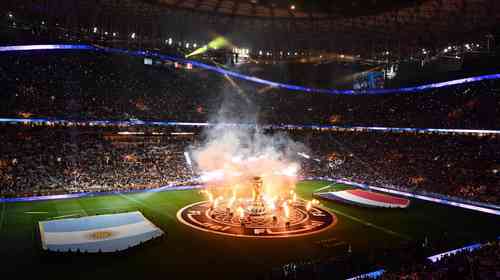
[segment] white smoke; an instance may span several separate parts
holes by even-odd
[[[194,160],[202,174],[202,179],[208,182],[213,182],[231,188],[237,185],[244,188],[247,184],[248,180],[254,177],[262,177],[264,182],[264,189],[268,193],[277,195],[294,187],[297,173],[300,167],[298,163],[290,159],[299,145],[282,135],[276,136],[266,135],[257,129],[251,129],[229,127],[223,124],[219,124],[207,131],[207,140],[200,148],[193,150]]]
[[[252,105],[248,104],[236,106],[234,102],[228,104],[227,99],[215,119],[215,125],[207,128],[204,133],[205,139],[201,146],[193,149],[193,159],[202,176],[202,180],[232,189],[236,187],[244,189],[250,179],[257,176],[263,178],[265,192],[270,195],[278,195],[283,192],[287,192],[295,186],[297,174],[301,165],[293,159],[299,151],[304,151],[303,145],[293,141],[283,134],[267,134],[259,129],[256,120],[256,110],[249,109]],[[227,125],[236,122],[245,122],[248,127],[240,127]],[[235,112],[235,108],[244,108],[244,114]],[[237,118],[230,117],[236,114]]]

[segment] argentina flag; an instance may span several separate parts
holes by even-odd
[[[162,235],[163,231],[157,227],[148,220],[139,212],[127,212],[118,214],[102,215],[39,222],[40,232],[43,250],[58,251],[64,252],[69,251],[92,252],[112,252],[124,250]]]

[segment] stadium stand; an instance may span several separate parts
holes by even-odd
[[[198,183],[198,171],[186,159],[186,153],[203,143],[205,122],[233,121],[275,125],[263,133],[289,137],[307,146],[293,159],[301,162],[300,178],[345,179],[357,183],[447,199],[452,204],[458,201],[500,209],[500,132],[500,79],[474,82],[415,92],[403,91],[382,95],[331,95],[264,86],[176,63],[95,51],[59,51],[0,52],[0,120],[0,168],[0,234],[4,239],[2,252],[18,266],[6,262],[6,271],[35,266],[41,275],[57,273],[72,275],[79,268],[85,279],[98,272],[103,277],[150,276],[140,271],[188,278],[195,269],[206,279],[222,276],[217,265],[206,262],[218,253],[221,263],[227,260],[228,278],[248,270],[250,258],[257,271],[265,260],[258,255],[271,248],[275,251],[265,256],[279,265],[259,279],[337,279],[339,275],[351,277],[375,270],[385,271],[379,279],[499,279],[500,241],[490,241],[474,251],[461,251],[432,263],[427,256],[448,250],[458,242],[483,242],[494,234],[496,216],[416,200],[408,209],[369,209],[337,204],[330,208],[340,222],[333,234],[303,240],[295,251],[280,247],[258,248],[253,241],[240,247],[227,238],[209,240],[180,227],[175,212],[185,204],[203,199],[199,192],[149,195],[174,185],[189,186]],[[319,8],[289,7],[289,0],[273,6],[268,0],[144,0],[43,0],[8,0],[0,2],[0,45],[21,44],[89,44],[98,49],[110,47],[136,51],[149,50],[181,58],[212,40],[215,34],[235,34],[229,47],[252,45],[247,65],[239,65],[227,57],[221,66],[210,53],[193,59],[249,75],[270,75],[264,79],[319,88],[338,77],[328,70],[338,67],[343,74],[353,76],[366,71],[412,66],[409,77],[398,77],[384,85],[406,83],[416,68],[423,73],[403,87],[499,72],[498,30],[500,5],[498,0],[420,0],[391,5],[389,0],[365,1],[338,1],[347,6],[332,7],[331,0]],[[164,232],[144,219],[143,237],[102,247],[90,244],[71,254],[77,247],[63,238],[44,244],[43,234],[57,233],[63,218],[84,215],[98,226],[100,215],[132,210],[144,213],[174,234],[149,247],[139,244]],[[92,126],[92,120],[197,122],[199,126]],[[408,206],[407,200],[351,188],[344,192],[377,201]],[[16,203],[26,197],[66,194],[75,200]],[[91,259],[87,252],[121,250],[137,244],[136,250]],[[446,222],[458,232],[446,232],[447,228],[428,214],[439,208],[441,218],[460,213]],[[472,133],[430,132],[424,128],[480,130]],[[113,193],[122,201],[109,208],[102,195]],[[18,122],[7,124],[9,119],[44,118],[44,124]],[[419,132],[388,132],[380,127],[419,128]],[[319,125],[350,126],[350,130],[321,129]],[[35,242],[36,222],[48,219],[40,224],[41,244]],[[53,124],[51,120],[71,120],[83,123]],[[58,253],[37,252],[38,247],[63,251]],[[293,71],[285,68],[290,64],[308,64]],[[440,77],[428,69],[443,67]],[[91,237],[107,239],[110,232]],[[238,251],[234,256],[223,256],[229,250]],[[404,224],[409,215],[416,225]],[[77,200],[82,193],[94,198]],[[417,228],[421,223],[436,229]],[[234,55],[231,50],[220,51],[224,55]],[[303,188],[315,189],[315,181]],[[149,193],[124,195],[127,191]],[[310,125],[307,129],[288,125]],[[127,218],[122,225],[135,224]],[[369,132],[358,127],[372,127]],[[478,229],[464,227],[478,224]],[[321,80],[316,74],[325,72]]]
[[[372,276],[348,278],[351,280],[356,280],[379,279],[384,280],[409,279],[496,279],[500,271],[498,265],[500,258],[500,243],[497,241],[489,241],[480,248],[473,251],[465,250],[461,252],[447,256],[436,262],[432,262],[422,256],[422,249],[416,249],[409,244],[405,247],[392,252],[392,258],[386,261],[386,265],[390,267],[383,273],[374,278]],[[341,259],[327,259],[303,260],[287,264],[282,267],[274,269],[270,274],[271,279],[291,279],[295,280],[333,277],[346,271],[353,271],[357,269],[357,265],[353,264],[355,256],[351,256]],[[390,252],[376,252],[379,256],[388,254]]]
[[[1,55],[0,74],[6,82],[6,94],[2,96],[1,117],[54,117],[76,119],[138,119],[151,120],[206,121],[217,112],[222,101],[236,108],[250,108],[258,113],[260,123],[311,124],[324,124],[366,126],[389,126],[428,128],[490,129],[500,126],[495,107],[500,106],[500,99],[496,93],[500,87],[497,80],[449,87],[420,93],[373,96],[331,96],[318,94],[310,95],[297,94],[279,89],[269,89],[264,92],[253,83],[239,81],[235,83],[212,72],[175,69],[172,65],[145,66],[142,59],[88,52],[50,53],[41,52],[24,54],[5,53]]]
[[[356,133],[348,132],[344,133],[298,132],[301,137],[305,137],[307,145],[314,148],[312,156],[330,164],[319,164],[314,161],[303,161],[303,169],[306,176],[323,176],[327,174],[332,177],[343,177],[367,184],[425,192],[442,194],[497,204],[499,195],[496,185],[499,176],[497,159],[499,156],[497,152],[498,141],[497,137],[484,137],[449,135],[372,133]],[[335,164],[335,159],[339,159],[342,164]]]
[[[5,197],[59,194],[85,192],[104,192],[108,191],[155,188],[173,183],[180,183],[192,179],[192,173],[186,164],[183,152],[188,144],[181,140],[159,138],[142,140],[112,139],[95,131],[79,132],[54,129],[40,130],[36,133],[14,129],[12,133],[2,134],[2,154],[0,179],[1,185],[0,194]]]
[[[176,182],[189,182],[194,175],[187,164],[183,154],[190,146],[196,146],[201,139],[196,130],[194,137],[182,138],[171,136],[168,130],[163,131],[163,135],[137,136],[118,136],[117,131],[93,128],[75,130],[62,127],[13,127],[3,126],[4,130],[13,132],[1,135],[2,140],[1,173],[2,196],[15,196],[55,194],[88,191],[107,191],[157,187]],[[288,131],[290,136],[312,148],[312,157],[319,159],[321,163],[298,157],[302,164],[301,175],[317,177],[346,178],[356,182],[424,193],[444,195],[471,201],[477,201],[498,205],[500,197],[496,185],[498,178],[498,140],[496,136],[479,137],[475,136],[342,132]]]

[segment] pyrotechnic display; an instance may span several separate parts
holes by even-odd
[[[305,201],[299,198],[295,190],[295,186],[300,165],[290,157],[300,145],[284,137],[270,137],[261,133],[258,129],[246,130],[217,127],[208,133],[208,141],[194,152],[194,159],[201,175],[201,181],[206,185],[202,192],[207,200],[184,207],[178,213],[179,220],[185,224],[201,230],[227,235],[246,237],[285,237],[315,233],[332,226],[336,220],[332,214],[318,207],[320,202],[316,200]]]

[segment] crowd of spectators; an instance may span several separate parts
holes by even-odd
[[[4,53],[0,55],[0,78],[3,82],[4,91],[0,99],[0,116],[21,117],[51,117],[77,119],[128,119],[192,121],[196,122],[211,120],[220,111],[220,107],[242,110],[248,108],[256,111],[259,123],[286,124],[328,124],[350,126],[372,126],[494,129],[499,127],[500,121],[496,111],[500,104],[500,99],[497,93],[500,88],[498,81],[489,81],[428,91],[416,94],[406,94],[367,96],[331,96],[323,94],[306,94],[268,87],[226,77],[209,71],[197,69],[192,70],[175,68],[173,63],[163,63],[152,66],[144,65],[143,59],[102,53],[73,51],[67,52]]]
[[[357,182],[378,186],[384,186],[418,192],[437,193],[473,201],[480,201],[493,204],[500,204],[500,193],[498,187],[500,173],[499,154],[500,140],[495,136],[475,136],[453,135],[421,134],[370,133],[350,132],[321,133],[300,132],[291,134],[300,139],[304,139],[306,146],[310,147],[313,157],[321,159],[322,163],[311,160],[303,160],[303,171],[305,176],[327,176],[337,178],[347,178]]]
[[[483,245],[480,249],[473,251],[465,250],[461,252],[447,256],[434,263],[430,261],[419,263],[415,261],[411,264],[406,265],[400,268],[400,270],[390,271],[382,275],[381,280],[408,279],[434,279],[438,280],[443,279],[498,279],[500,276],[500,241],[494,241]]]
[[[0,79],[4,88],[0,100],[0,117],[43,117],[81,120],[114,119],[170,120],[200,122],[211,120],[220,112],[221,104],[226,113],[237,114],[241,111],[256,111],[259,123],[284,124],[329,124],[345,126],[421,127],[475,129],[498,129],[500,122],[498,115],[500,82],[488,81],[431,90],[416,94],[400,94],[376,96],[332,96],[291,92],[232,79],[201,70],[177,68],[173,64],[154,61],[154,65],[144,65],[143,59],[93,52],[40,52],[30,53],[5,53],[0,55]],[[191,183],[195,175],[183,154],[194,139],[162,135],[118,137],[115,130],[110,132],[85,128],[50,128],[24,129],[2,126],[0,136],[0,198],[73,193],[148,189],[170,184]],[[302,159],[301,175],[350,179],[356,182],[424,193],[430,193],[499,205],[500,138],[496,136],[471,136],[457,135],[295,131],[288,134],[310,148],[311,159]],[[380,279],[494,279],[500,278],[500,243],[496,240],[473,252],[464,251],[432,263],[424,258],[414,243],[401,253],[397,269],[390,268]],[[348,256],[342,259],[302,260],[284,265],[273,271],[271,279],[317,279],[356,271],[355,262]]]
[[[22,128],[4,126],[0,139],[2,143],[0,161],[0,195],[5,196],[21,196],[25,195],[90,191],[104,191],[137,188],[151,188],[175,182],[188,181],[196,175],[187,164],[183,153],[203,137],[196,132],[186,138],[176,138],[167,132],[155,135],[118,135],[116,130],[99,128],[72,128],[58,127]],[[297,156],[302,165],[300,176],[311,177],[346,178],[356,182],[414,192],[441,195],[472,201],[498,205],[500,197],[498,188],[500,164],[500,142],[497,136],[481,136],[352,132],[324,132],[308,130],[297,130],[287,132],[291,138],[304,144],[309,149],[303,152],[310,154],[310,160]]]
[[[259,123],[284,124],[322,124],[406,127],[477,128],[497,128],[500,120],[496,111],[500,104],[500,98],[496,93],[499,83],[494,81],[452,87],[416,94],[372,96],[335,96],[295,93],[268,87],[259,88],[253,83],[240,81],[202,70],[178,68],[171,63],[156,63],[145,65],[143,59],[97,52],[75,51],[61,53],[40,51],[28,53],[4,53],[0,55],[0,78],[3,82],[4,91],[0,98],[0,117],[42,117],[81,120],[126,120],[130,119],[191,121],[196,122],[225,118],[245,121],[256,112],[256,118]],[[476,136],[376,133],[346,133],[294,132],[292,135],[312,149],[315,156],[323,159],[323,165],[313,161],[304,163],[304,173],[323,176],[344,177],[366,183],[442,194],[491,203],[499,203],[499,195],[496,185],[500,172],[498,138],[494,136]],[[110,176],[102,174],[102,181],[80,170],[101,170],[104,162],[114,163],[113,153],[129,153],[149,158],[148,146],[131,150],[120,151],[99,137],[84,135],[75,136],[69,141],[58,134],[42,132],[33,141],[18,142],[18,133],[3,133],[3,160],[11,171],[2,173],[4,193],[23,193],[23,187],[38,191],[49,186],[71,188],[69,182],[76,186],[79,179],[83,183],[79,186],[86,191],[96,180],[103,186],[112,184]],[[70,151],[66,156],[77,158],[82,162],[65,160],[63,156],[57,156],[58,146]],[[144,163],[144,170],[164,168],[158,164]],[[114,184],[128,185],[127,179],[115,176]],[[63,183],[57,177],[64,173],[67,181]],[[158,177],[150,181],[159,183],[164,181]],[[34,173],[32,178],[21,173]],[[82,151],[88,158],[78,155]]]
[[[85,192],[97,192],[146,189],[154,188],[174,183],[178,184],[189,183],[193,174],[184,157],[183,153],[187,145],[185,141],[170,138],[154,137],[149,138],[119,137],[115,134],[102,134],[94,131],[90,132],[60,130],[54,129],[44,129],[38,132],[14,131],[0,135],[2,145],[0,160],[0,196],[4,197],[61,194]]]
[[[6,87],[2,100],[0,110],[2,116],[31,116],[54,117],[76,119],[115,119],[120,120],[133,118],[194,121],[203,119],[205,108],[213,104],[211,97],[217,98],[213,91],[217,90],[217,81],[210,76],[202,77],[183,71],[176,71],[173,66],[159,67],[145,66],[142,59],[88,52],[69,53],[61,54],[43,52],[35,55],[19,54],[1,56],[0,76]]]
[[[386,258],[376,266],[372,266],[373,270],[380,270],[381,266],[386,268],[382,274],[375,278],[371,275],[362,276],[363,272],[353,273],[360,268],[358,256],[348,253],[341,257],[330,257],[322,259],[301,260],[289,263],[274,269],[269,274],[268,279],[283,279],[290,280],[313,279],[344,279],[360,275],[353,279],[360,280],[376,279],[385,280],[407,279],[409,280],[432,279],[438,280],[443,279],[469,280],[476,279],[497,279],[500,275],[500,241],[490,241],[474,251],[466,250],[444,256],[434,263],[421,253],[426,249],[413,243],[398,249],[384,252],[376,252],[377,256],[382,256]]]

